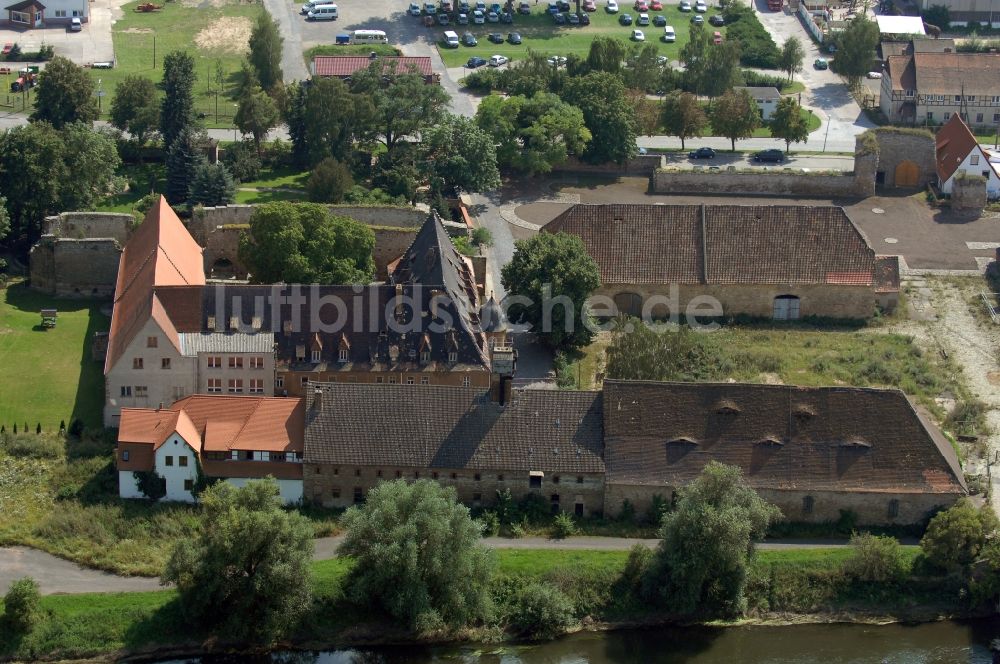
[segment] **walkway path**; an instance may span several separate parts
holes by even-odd
[[[87,568],[35,549],[17,546],[13,547],[0,547],[0,592],[5,592],[12,581],[29,575],[39,583],[42,594],[69,594],[95,592],[143,592],[163,589],[157,578],[137,577],[125,577]],[[624,551],[639,543],[654,549],[660,540],[604,537],[574,537],[562,540],[554,540],[538,537],[515,539],[492,537],[483,541],[489,548],[500,549],[594,550],[607,551]],[[839,548],[847,545],[846,541],[810,540],[786,540],[779,542],[766,542],[758,545],[761,550],[816,548]],[[343,536],[315,539],[314,560],[326,560],[335,557],[337,549],[343,541]]]

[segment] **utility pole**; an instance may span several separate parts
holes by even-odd
[[[825,154],[827,144],[827,140],[829,132],[830,126],[829,116],[828,115],[827,124],[827,125],[824,137],[824,142],[822,152],[824,152]]]
[[[156,55],[156,38],[155,33],[152,38],[153,42],[153,69],[156,69],[157,63],[156,65],[157,60]]]

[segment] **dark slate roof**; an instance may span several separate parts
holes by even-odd
[[[597,392],[541,390],[515,390],[509,404],[504,407],[490,400],[488,390],[428,385],[383,385],[340,383],[311,383],[322,392],[322,409],[315,408],[313,389],[308,390],[304,460],[310,463],[423,468],[591,473],[603,473],[601,395]]]
[[[568,232],[580,237],[600,268],[602,284],[829,284],[872,285],[875,253],[841,207],[828,206],[656,205],[625,204],[577,205],[568,209],[543,228],[547,232]]]
[[[945,437],[898,390],[746,384],[670,383],[604,381],[606,481],[611,484],[677,486],[693,481],[710,460],[741,467],[751,486],[761,489],[950,493],[965,493],[966,487],[958,459]]]

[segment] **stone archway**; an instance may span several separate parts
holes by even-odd
[[[909,160],[905,160],[897,164],[894,175],[894,185],[898,187],[915,187],[918,185],[920,169],[915,162]]]

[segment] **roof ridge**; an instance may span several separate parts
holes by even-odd
[[[257,400],[251,410],[247,415],[242,425],[239,430],[233,438],[233,443],[235,443],[240,437],[259,408],[262,402],[261,400]]]

